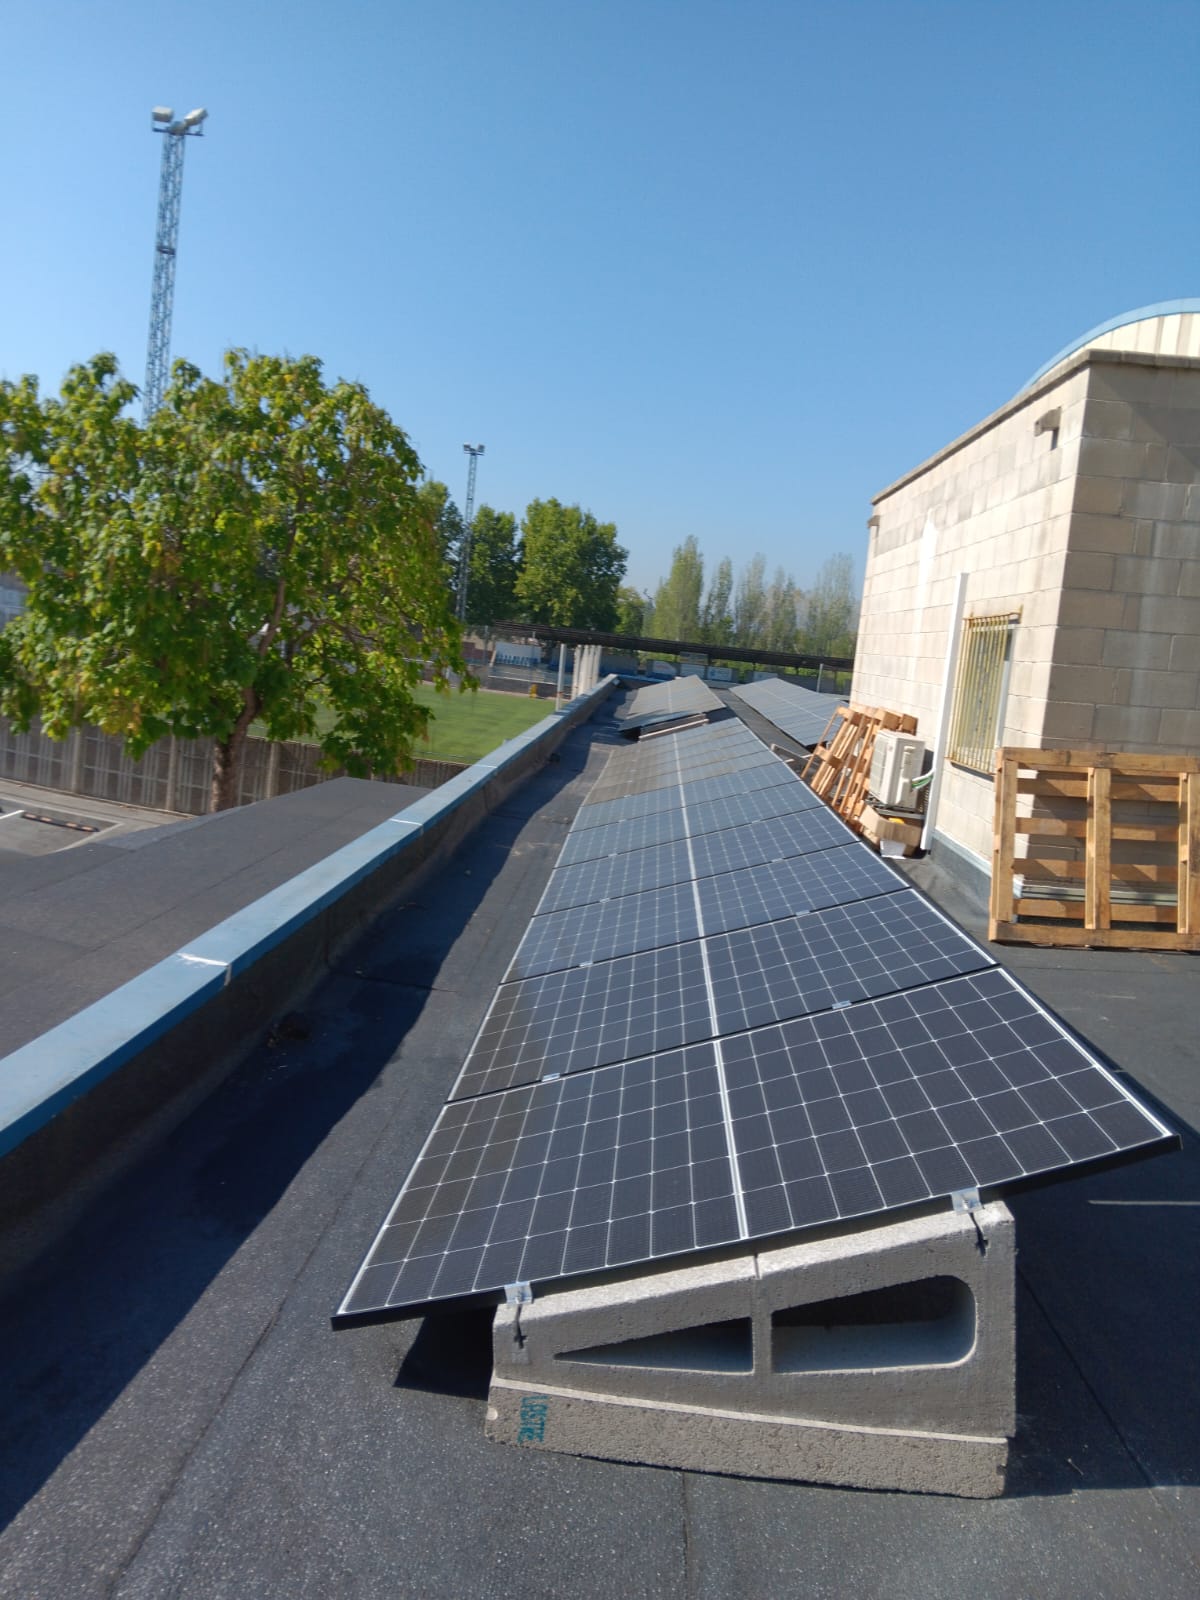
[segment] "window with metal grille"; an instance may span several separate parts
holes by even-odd
[[[990,776],[993,770],[1007,686],[1010,644],[1020,613],[965,618],[959,655],[947,755],[950,762]]]

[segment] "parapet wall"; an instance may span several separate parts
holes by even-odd
[[[162,1137],[219,1084],[275,1017],[297,1001],[339,955],[415,878],[439,864],[483,818],[548,758],[571,730],[589,717],[616,685],[611,677],[421,799],[228,918],[101,999],[0,1060],[0,1270],[20,1264],[79,1212],[90,1197],[150,1141]]]

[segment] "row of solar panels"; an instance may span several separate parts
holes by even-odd
[[[818,693],[776,678],[770,678],[731,688],[730,694],[755,711],[801,745],[812,747],[820,742],[828,728],[834,711],[841,700],[837,696]]]
[[[642,728],[685,717],[699,717],[721,708],[721,702],[702,679],[695,675],[688,675],[663,683],[648,686],[635,692],[626,706],[617,715],[626,729]]]
[[[889,1210],[975,1187],[989,1187],[1167,1140],[1170,1133],[980,948],[862,844],[738,721],[663,735],[614,754],[573,824],[555,870],[448,1101],[336,1317],[341,1324],[414,1314],[440,1302],[497,1297],[511,1283],[543,1284]]]

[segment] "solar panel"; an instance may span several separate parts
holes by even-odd
[[[758,752],[736,753],[731,756],[707,756],[702,760],[661,763],[652,768],[642,768],[622,763],[617,768],[617,776],[602,775],[588,795],[588,805],[664,788],[674,788],[681,782],[691,784],[710,777],[744,773],[748,776],[760,768],[777,769],[782,765],[777,758],[759,744]]]
[[[709,938],[705,941],[720,1034],[728,1033],[877,996],[993,965],[991,957],[910,888],[897,893]]]
[[[684,796],[689,805],[703,801],[750,793],[782,784],[796,782],[796,774],[783,762],[775,758],[771,763],[749,768],[731,765],[728,771],[712,775],[696,776],[683,775]]]
[[[509,1283],[543,1284],[856,1218],[1171,1142],[1168,1131],[1001,970],[991,969],[878,1001],[562,1079],[446,1106],[336,1315],[340,1324],[416,1314],[436,1302],[497,1299]]]
[[[770,817],[820,808],[823,802],[797,779],[790,784],[779,784],[768,789],[724,796],[687,805],[688,830],[693,834],[702,834],[741,826]]]
[[[588,796],[588,804],[623,798],[629,795],[647,793],[664,788],[672,788],[677,785],[678,777],[675,771],[650,771],[640,772],[636,769],[622,767],[621,776],[617,778],[601,777]]]
[[[497,1297],[507,1283],[532,1285],[866,1216],[977,1186],[991,1188],[1119,1153],[1145,1150],[1172,1141],[1172,1134],[986,953],[857,840],[799,781],[710,785],[714,751],[751,752],[721,725],[676,735],[650,758],[623,752],[610,761],[612,787],[659,778],[669,802],[640,816],[609,811],[570,833],[508,978],[497,991],[448,1103],[336,1317],[340,1323],[407,1315],[432,1305]]]
[[[766,679],[753,683],[730,688],[731,695],[758,713],[798,743],[810,747],[818,743],[827,729],[834,710],[842,701],[838,696],[820,694],[778,679]]]
[[[530,923],[505,977],[509,980],[529,977],[696,939],[699,929],[693,887],[690,880],[598,903],[537,915]]]
[[[791,915],[840,905],[908,888],[906,881],[866,848],[843,846],[781,861],[774,861],[698,880],[697,888],[704,930],[709,934],[775,921]]]
[[[755,1031],[724,1042],[723,1057],[747,1223],[751,1235],[860,1216],[970,1188],[987,1188],[1157,1141],[1165,1131],[1002,970],[994,968],[853,1008]]]
[[[652,719],[722,710],[722,703],[699,677],[692,675],[638,690],[627,704],[616,712],[617,719],[627,727],[638,726]]]
[[[691,845],[697,876],[701,877],[857,842],[854,834],[834,813],[822,805],[802,812],[754,821],[740,827],[727,829],[692,838]]]
[[[691,879],[691,870],[687,846],[684,841],[673,841],[659,846],[581,862],[575,865],[557,868],[552,874],[538,909],[540,914],[610,899]]]
[[[570,1074],[699,1041],[712,1035],[711,1012],[700,941],[692,942],[500,986],[453,1091],[453,1099],[489,1093],[543,1077],[547,1072]]]
[[[353,1321],[387,1306],[392,1315],[412,1314],[431,1300],[493,1295],[514,1281],[535,1282],[598,1271],[731,1243],[741,1233],[714,1047],[706,1045],[446,1107],[343,1303],[339,1316]]]
[[[635,795],[594,802],[584,802],[572,826],[576,830],[598,826],[605,823],[651,816],[661,811],[666,811],[679,804],[678,795],[671,786]]]
[[[653,814],[647,817],[621,820],[596,827],[574,830],[568,835],[558,863],[563,866],[612,854],[641,849],[685,837],[683,811],[677,809]]]

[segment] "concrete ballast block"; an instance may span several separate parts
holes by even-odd
[[[699,1266],[645,1272],[497,1309],[487,1434],[499,1441],[599,1457],[734,1474],[983,1497],[1000,1494],[1015,1416],[1014,1233],[1007,1207],[993,1202],[970,1215],[949,1210],[753,1251]]]

